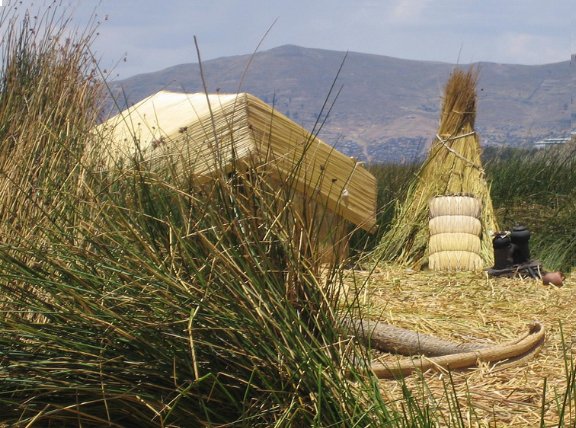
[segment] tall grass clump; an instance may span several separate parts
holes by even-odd
[[[492,184],[492,196],[500,224],[505,228],[520,224],[527,226],[532,231],[531,248],[535,256],[549,269],[561,269],[569,271],[576,265],[576,217],[574,216],[576,195],[576,147],[574,141],[562,147],[540,150],[515,149],[507,151],[505,157],[495,153],[487,161],[487,173]]]
[[[67,20],[54,8],[39,18],[3,15],[2,24],[6,30],[0,97],[2,224],[0,251],[0,421],[11,426],[195,426],[218,425],[265,426],[378,426],[403,424],[382,402],[378,387],[369,371],[368,356],[341,329],[342,312],[353,314],[354,307],[340,308],[341,271],[334,266],[319,277],[314,262],[304,256],[293,231],[300,218],[283,195],[257,175],[221,171],[208,183],[177,173],[181,166],[153,172],[147,162],[136,155],[117,168],[102,167],[107,143],[91,132],[96,120],[99,89],[88,53],[92,32],[65,39]]]
[[[195,426],[235,422],[250,426],[293,425],[303,426],[383,422],[383,409],[366,411],[375,404],[368,377],[355,387],[345,375],[356,370],[343,350],[348,348],[351,356],[358,356],[350,341],[340,335],[333,291],[322,286],[291,248],[283,244],[285,231],[270,224],[275,219],[257,216],[236,198],[235,190],[220,182],[204,195],[185,193],[141,171],[122,183],[111,184],[114,189],[101,204],[101,217],[77,228],[82,244],[71,246],[59,231],[48,231],[44,237],[52,244],[48,249],[29,244],[1,250],[4,290],[23,311],[17,313],[7,310],[1,324],[5,377],[1,386],[0,399],[10,411],[2,417],[11,421],[38,421],[149,426]],[[35,293],[22,292],[22,282],[33,288]],[[34,254],[35,265],[26,264],[29,254]],[[295,299],[294,286],[300,291]]]
[[[84,47],[92,43],[93,27],[89,27],[85,33],[77,33],[73,39],[65,28],[70,20],[53,5],[45,11],[29,11],[21,16],[16,6],[6,6],[0,9],[0,26],[3,36],[0,49],[2,56],[0,67],[0,194],[2,202],[0,209],[0,234],[4,241],[14,239],[36,239],[37,232],[49,222],[59,222],[72,214],[66,202],[75,194],[85,148],[83,135],[96,123],[96,106],[101,94],[92,58]]]
[[[415,178],[421,163],[415,160],[413,161],[399,164],[387,163],[375,163],[367,166],[368,171],[377,179],[377,230],[370,234],[361,230],[355,232],[352,237],[350,245],[352,250],[359,255],[365,254],[371,252],[380,241],[385,233],[390,229],[395,213],[396,208],[406,196],[410,185]]]

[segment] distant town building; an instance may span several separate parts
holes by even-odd
[[[534,145],[535,148],[540,149],[564,144],[570,141],[571,139],[570,137],[566,137],[564,138],[549,138],[540,140],[535,142]]]

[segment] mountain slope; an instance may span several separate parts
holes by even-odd
[[[328,98],[324,113],[332,109],[320,132],[322,138],[348,154],[375,161],[396,161],[420,155],[436,132],[442,89],[454,65],[446,63],[406,60],[376,55],[305,48],[287,45],[254,54],[220,58],[202,63],[208,91],[232,92],[243,91],[256,95],[310,130],[316,130],[326,116],[320,114]],[[568,135],[571,129],[571,62],[533,66],[481,63],[473,64],[479,68],[477,129],[484,144],[501,144],[518,145],[546,137]],[[125,98],[132,104],[162,89],[192,92],[204,91],[198,64],[182,64],[153,73],[143,74],[112,83],[111,87],[117,98]],[[330,88],[335,85],[330,97]]]

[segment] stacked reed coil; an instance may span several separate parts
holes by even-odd
[[[431,270],[440,271],[474,271],[481,270],[483,266],[481,255],[481,242],[480,238],[482,230],[481,220],[482,205],[480,200],[472,196],[464,195],[455,195],[453,196],[439,196],[432,198],[429,202],[429,210],[430,214],[429,227],[430,235],[428,249],[429,254],[428,265]]]

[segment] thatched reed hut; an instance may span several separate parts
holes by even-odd
[[[439,127],[426,159],[409,190],[406,199],[399,204],[392,226],[384,235],[375,252],[376,260],[395,261],[420,269],[428,266],[440,270],[478,270],[492,262],[493,254],[490,233],[497,230],[489,189],[481,161],[481,152],[478,135],[475,131],[477,69],[466,70],[456,69],[451,75],[445,87]]]
[[[264,177],[283,199],[283,204],[288,204],[299,213],[300,227],[294,238],[302,242],[311,240],[320,242],[320,254],[316,256],[326,261],[340,261],[346,253],[350,225],[370,231],[376,226],[376,180],[361,164],[336,150],[258,98],[247,93],[231,94],[180,93],[160,91],[106,121],[95,130],[109,143],[109,160],[116,164],[136,156],[144,160],[158,170],[176,170],[177,174],[193,177],[195,181],[207,183],[216,177],[234,178],[255,174]],[[315,233],[304,231],[312,222],[316,222]],[[294,193],[286,193],[286,188],[294,189]]]

